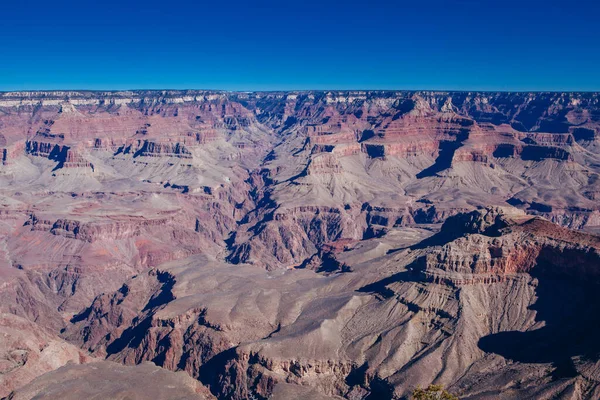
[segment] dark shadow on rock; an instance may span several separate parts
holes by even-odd
[[[441,231],[409,247],[412,250],[424,249],[424,248],[436,246],[442,246],[460,237],[465,236],[459,232],[453,232]]]
[[[388,288],[387,286],[393,283],[400,282],[415,282],[419,281],[418,268],[415,266],[414,270],[405,271],[399,272],[376,282],[369,284],[358,289],[358,292],[379,294],[378,295],[385,299],[393,297],[395,295],[394,291]]]
[[[540,261],[546,265],[540,265],[540,272],[531,273],[537,277],[539,282],[536,292],[538,300],[529,308],[537,312],[536,321],[545,321],[545,327],[529,331],[506,331],[482,337],[478,344],[480,349],[488,353],[494,353],[511,360],[523,363],[552,363],[555,368],[551,376],[556,379],[572,377],[578,375],[571,358],[578,356],[584,360],[597,361],[600,355],[600,342],[597,337],[600,326],[600,286],[592,282],[586,282],[584,277],[580,281],[555,272],[559,266]]]
[[[140,156],[144,155],[144,153],[148,151],[148,143],[149,142],[145,141],[144,142],[141,148],[140,148],[134,153],[133,158],[136,158]]]
[[[49,159],[57,162],[57,164],[52,171],[53,172],[59,169],[63,168],[64,165],[67,159],[67,155],[69,150],[69,146],[63,146],[55,145],[51,151],[48,157]]]
[[[320,267],[315,271],[319,273],[323,272],[325,273],[342,272],[348,272],[353,271],[348,264],[338,261],[334,253],[328,252],[322,252],[321,257],[322,261]]]
[[[77,314],[73,316],[70,320],[71,323],[77,323],[87,319],[91,314],[92,310],[92,306],[89,307]]]
[[[323,273],[327,275],[334,273],[344,273],[353,271],[351,267],[347,264],[338,260],[334,252],[320,250],[312,256],[307,258],[296,268],[299,269],[311,269],[318,273]]]
[[[450,167],[452,159],[456,150],[460,147],[460,142],[456,141],[446,141],[440,143],[440,152],[433,165],[423,170],[416,175],[417,179],[434,176],[438,173]]]
[[[141,343],[151,326],[152,318],[149,316],[144,319],[139,323],[133,325],[126,329],[121,335],[121,336],[107,346],[106,350],[108,355],[119,353],[128,347],[131,348],[137,348]]]
[[[572,133],[575,140],[575,141],[580,142],[593,141],[595,138],[597,134],[595,130],[593,129],[581,128],[577,128],[572,131]]]
[[[499,237],[502,233],[502,229],[508,226],[508,223],[502,219],[502,214],[493,215],[486,220],[487,217],[483,217],[480,210],[476,210],[469,213],[461,213],[447,218],[444,222],[439,232],[410,247],[412,249],[421,249],[433,246],[442,246],[459,238],[471,234],[481,234],[491,237]]]
[[[229,349],[218,353],[200,367],[199,372],[199,379],[204,385],[208,386],[212,393],[219,398],[231,398],[233,387],[223,387],[222,378],[229,373],[234,373],[234,378],[237,371],[233,365],[238,358],[237,351],[237,347],[233,347]]]
[[[350,387],[358,386],[364,388],[368,393],[364,400],[383,400],[392,399],[394,390],[393,386],[387,381],[371,373],[369,373],[369,366],[368,362],[366,362],[359,367],[355,367],[348,375],[345,380],[347,385]]]
[[[358,142],[361,143],[365,141],[375,137],[375,132],[372,130],[364,130],[360,135]]]
[[[468,137],[468,131],[466,130],[457,135],[456,141],[441,141],[439,147],[440,149],[439,154],[433,165],[423,170],[416,175],[417,179],[434,176],[451,166],[453,157],[455,152]]]
[[[153,296],[148,302],[142,311],[143,312],[166,304],[176,299],[172,292],[175,282],[175,278],[170,273],[158,271],[157,276],[158,281],[162,284],[160,291]]]

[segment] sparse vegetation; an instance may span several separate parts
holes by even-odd
[[[413,391],[412,398],[414,400],[459,400],[458,397],[450,393],[446,390],[440,385],[435,385],[431,384],[425,389],[418,387]]]

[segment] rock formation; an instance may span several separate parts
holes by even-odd
[[[596,93],[495,93],[363,91],[234,93],[213,91],[154,91],[86,92],[0,92],[0,312],[2,316],[0,395],[20,399],[102,394],[191,398],[405,398],[418,385],[441,384],[465,399],[518,398],[594,399],[600,395],[596,338],[600,256],[600,172],[600,99]],[[115,374],[123,375],[135,390],[112,384]],[[158,378],[148,387],[140,381],[149,372]],[[81,380],[94,382],[91,393],[77,384]]]
[[[208,390],[182,372],[172,373],[148,363],[144,363],[134,367],[127,367],[105,361],[100,361],[83,366],[69,365],[42,376],[11,394],[8,399],[12,400],[57,399],[108,398],[118,400],[142,400],[150,398],[160,400],[194,400],[215,399]]]

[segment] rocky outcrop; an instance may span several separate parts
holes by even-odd
[[[65,145],[49,142],[45,142],[33,140],[30,140],[25,143],[25,153],[29,154],[33,156],[47,158],[58,163],[54,169],[67,168],[88,168],[94,171],[94,165],[83,157],[77,150]]]
[[[345,382],[346,378],[357,369],[355,364],[348,362],[318,361],[278,360],[269,359],[252,352],[237,349],[223,367],[224,374],[215,374],[212,385],[219,388],[218,397],[240,399],[252,397],[263,399],[271,398],[276,385],[283,383],[289,383],[303,386],[306,381],[317,376],[322,382],[316,386],[317,392],[326,395],[337,395],[349,392],[349,387]]]
[[[201,400],[214,398],[207,389],[184,373],[173,373],[157,367],[151,363],[144,363],[134,367],[128,367],[106,361],[100,361],[85,365],[70,365],[62,367],[51,373],[44,375],[25,386],[11,393],[8,399],[13,400],[30,400],[36,398],[56,398],[77,400],[86,397],[92,398],[97,397],[116,399],[122,399],[141,400],[149,398],[160,400],[185,400],[190,399]]]
[[[89,362],[93,359],[76,347],[63,341],[49,331],[26,319],[12,314],[2,313],[0,317],[0,360],[0,396],[6,397],[15,389],[27,384],[37,376],[54,370],[68,363],[80,364]]]
[[[173,156],[181,158],[192,158],[190,151],[183,144],[179,143],[160,143],[154,142],[144,141],[143,145],[135,152],[135,156],[152,156],[156,157],[165,156]]]
[[[454,285],[471,284],[479,282],[490,283],[512,278],[525,273],[537,276],[548,274],[557,277],[563,276],[595,282],[600,278],[600,272],[593,266],[600,265],[600,238],[558,227],[550,222],[539,218],[532,218],[517,210],[502,208],[480,210],[450,218],[445,222],[440,232],[429,240],[432,244],[438,241],[448,241],[440,249],[428,254],[415,262],[414,270],[423,274],[424,278],[436,282],[447,282]]]
[[[83,221],[64,219],[49,219],[39,218],[36,214],[31,214],[29,220],[25,222],[25,226],[30,226],[31,230],[48,232],[54,235],[85,241],[90,243],[99,240],[120,240],[134,237],[142,235],[144,231],[148,231],[164,225],[168,224],[179,216],[174,213],[168,213],[167,215],[154,218],[135,217],[123,216],[116,216],[107,220],[99,221]],[[188,229],[193,229],[193,221],[188,221]]]
[[[510,372],[529,377],[524,387],[511,386],[516,398],[542,385],[551,393],[556,393],[551,376],[554,366],[538,358],[511,363],[491,353],[498,351],[489,338],[506,331],[534,331],[538,329],[531,306],[546,298],[545,284],[562,285],[578,304],[577,282],[597,283],[599,237],[565,229],[511,207],[495,207],[449,216],[439,232],[424,241],[356,263],[366,243],[347,238],[323,244],[321,252],[300,269],[277,274],[257,273],[261,268],[244,265],[215,264],[199,258],[165,265],[134,277],[115,293],[99,296],[90,307],[75,316],[64,337],[97,355],[129,364],[152,361],[170,370],[182,369],[208,385],[217,397],[239,399],[251,397],[269,398],[280,384],[305,385],[326,396],[375,396],[381,398],[403,398],[419,383],[438,381],[465,397],[476,395],[479,386],[472,384],[474,380],[496,394],[512,383]],[[585,362],[576,365],[589,386],[596,385],[597,377],[584,371],[592,365]],[[498,382],[479,376],[480,366],[498,375]],[[322,269],[318,275],[306,270],[336,265],[337,269]],[[384,243],[386,236],[371,241]],[[564,380],[565,386],[575,382]]]
[[[13,161],[15,159],[23,154],[25,149],[25,142],[20,141],[10,146],[0,147],[0,160],[1,164],[5,166],[10,165]]]
[[[0,263],[2,311],[25,320],[18,330],[46,329],[62,354],[72,354],[63,339],[96,356],[131,365],[151,361],[168,370],[182,370],[204,383],[220,398],[268,398],[282,392],[353,398],[403,398],[417,385],[442,384],[466,398],[505,396],[517,398],[553,397],[561,393],[580,393],[582,398],[597,398],[597,351],[589,332],[596,331],[598,243],[593,235],[568,231],[552,224],[594,232],[599,230],[598,95],[593,93],[505,93],[358,91],[236,93],[212,91],[148,91],[92,92],[51,92],[0,93]],[[32,378],[48,370],[41,362],[23,362],[9,351],[10,374],[28,370]],[[510,344],[523,334],[528,345],[524,350]],[[581,339],[571,345],[569,327]]]
[[[350,210],[328,207],[305,206],[287,210],[275,209],[255,225],[251,226],[247,232],[238,232],[232,245],[229,258],[231,262],[255,263],[270,269],[282,266],[292,266],[301,264],[304,260],[316,253],[325,243],[332,242],[342,238],[350,238],[359,239],[363,236],[364,224],[361,220],[364,216],[360,217]]]
[[[25,147],[26,153],[36,156],[47,158],[49,158],[51,153],[58,154],[65,154],[68,149],[55,143],[36,141],[31,140],[26,142]]]

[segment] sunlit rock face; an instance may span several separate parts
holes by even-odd
[[[87,92],[1,92],[0,97],[0,308],[4,332],[0,395],[31,399],[44,391],[78,390],[76,380],[97,378],[96,389],[109,390],[112,361],[130,366],[119,370],[135,388],[144,372],[155,371],[166,385],[184,385],[175,395],[226,398],[404,398],[418,385],[441,383],[463,398],[598,398],[598,351],[594,337],[598,300],[600,209],[600,97],[594,93],[491,93],[362,91],[237,93],[212,91],[155,91]]]

